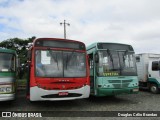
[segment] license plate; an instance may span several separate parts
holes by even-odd
[[[133,92],[138,92],[140,90],[138,89],[133,89]]]
[[[58,95],[61,96],[67,96],[68,94],[68,92],[59,92]]]

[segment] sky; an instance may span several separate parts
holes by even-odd
[[[160,53],[160,0],[0,0],[0,42],[8,39],[16,37],[26,39],[35,36],[38,38],[42,37],[57,38],[64,38],[64,32],[63,25],[60,25],[60,23],[65,21],[71,25],[66,27],[67,39],[78,40],[84,42],[87,46],[95,42],[109,42],[129,44],[133,46],[135,53]]]

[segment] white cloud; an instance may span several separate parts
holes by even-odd
[[[131,44],[135,49],[137,53],[144,52],[154,52],[159,53],[160,49],[158,46],[160,45],[158,41],[160,38],[160,14],[159,16],[160,6],[159,8],[160,0],[97,0],[36,0],[26,0],[22,1],[18,0],[11,1],[5,0],[0,1],[0,40],[4,40],[10,38],[16,37],[20,37],[27,38],[32,36],[41,37],[63,37],[63,26],[60,26],[59,22],[63,22],[64,19],[72,25],[67,27],[67,38],[72,39],[80,40],[88,45],[94,42],[102,41],[109,42],[115,42]]]

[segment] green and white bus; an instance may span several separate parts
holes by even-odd
[[[131,45],[115,43],[107,43],[97,42],[99,43],[94,43],[87,47],[87,53],[89,57],[90,73],[90,79],[91,95],[98,96],[112,96],[125,93],[127,94],[138,93],[139,89],[138,84],[137,70],[136,68],[135,55],[133,47]]]
[[[15,51],[13,50],[8,49],[4,49],[0,48],[0,101],[6,101],[13,100],[15,99],[16,83],[16,62],[17,56]]]

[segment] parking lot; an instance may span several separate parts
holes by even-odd
[[[11,102],[0,102],[0,111],[159,111],[160,109],[160,94],[153,94],[147,91],[140,91],[139,94],[133,94],[121,95],[113,97],[91,97],[87,99],[83,99],[67,101],[48,101],[34,102],[32,103],[25,99],[25,90],[19,90],[18,93],[16,101]]]

